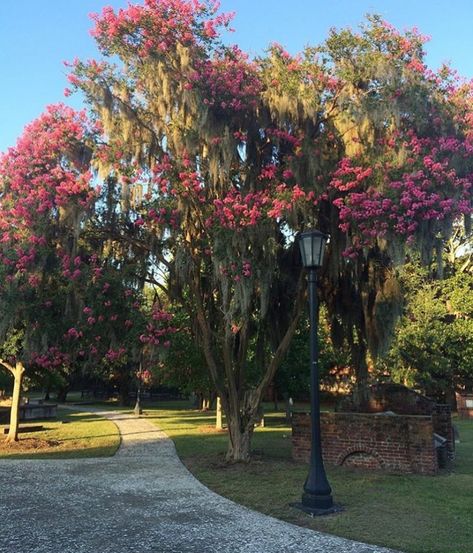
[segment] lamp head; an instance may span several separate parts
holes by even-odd
[[[330,236],[314,229],[302,232],[299,236],[299,243],[303,266],[307,268],[317,268],[322,266],[324,257],[325,247]]]

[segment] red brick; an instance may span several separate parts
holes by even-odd
[[[434,425],[433,417],[427,416],[361,414],[357,413],[321,413],[322,444],[325,461],[330,464],[345,464],[367,469],[382,469],[388,472],[434,474],[439,470],[433,440]],[[310,418],[309,414],[293,413],[293,459],[308,462],[310,454]]]

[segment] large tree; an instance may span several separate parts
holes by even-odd
[[[151,263],[148,278],[161,270],[166,274],[155,283],[186,306],[206,357],[207,365],[229,422],[229,460],[248,460],[259,403],[289,345],[302,308],[304,288],[294,236],[298,230],[315,224],[332,235],[328,262],[323,271],[322,291],[331,315],[333,339],[350,347],[360,390],[366,389],[368,349],[374,356],[386,346],[401,299],[393,262],[402,260],[405,243],[420,248],[426,261],[447,235],[454,218],[470,211],[467,135],[449,101],[457,88],[449,83],[449,74],[429,74],[423,62],[423,38],[413,31],[402,34],[374,16],[360,33],[334,30],[324,45],[291,57],[280,45],[273,45],[264,57],[252,61],[238,47],[221,44],[218,29],[227,25],[231,17],[217,13],[216,3],[181,0],[145,0],[144,5],[132,5],[116,13],[109,7],[96,17],[94,35],[106,62],[75,62],[70,81],[83,90],[103,128],[108,143],[101,159],[103,173],[112,177],[122,195],[120,236],[116,239],[146,254]],[[249,357],[256,351],[258,374],[248,375]]]
[[[103,171],[111,171],[125,199],[122,208],[125,213],[133,208],[130,190],[143,192],[143,200],[128,217],[135,227],[133,245],[146,243],[155,269],[166,268],[168,281],[156,281],[173,297],[178,296],[191,314],[211,375],[229,421],[230,444],[228,458],[235,460],[249,459],[251,438],[260,400],[288,346],[301,309],[303,288],[298,268],[294,268],[292,236],[285,216],[297,214],[297,206],[308,201],[284,158],[299,147],[297,138],[273,126],[267,112],[267,129],[261,128],[258,118],[264,84],[256,66],[238,48],[224,48],[216,39],[216,27],[229,21],[227,16],[217,16],[207,4],[168,1],[133,6],[117,15],[107,8],[97,20],[96,37],[104,54],[118,56],[124,61],[121,73],[104,63],[76,64],[71,81],[82,86],[104,125],[112,158],[121,160],[112,167],[105,165]],[[257,335],[263,352],[270,343],[271,351],[251,389],[246,378],[250,337]],[[130,241],[130,232],[122,227],[122,240]]]
[[[78,113],[61,105],[49,107],[45,113],[27,127],[15,146],[0,158],[0,339],[1,365],[14,376],[14,387],[10,429],[8,440],[18,440],[18,411],[23,377],[27,368],[39,368],[48,371],[70,364],[76,353],[64,339],[75,318],[75,292],[84,276],[80,266],[79,238],[80,228],[86,214],[92,205],[94,196],[89,168],[90,154],[89,144],[94,133],[83,113]]]
[[[97,145],[99,133],[96,127],[90,124],[86,116],[62,105],[48,107],[45,113],[27,127],[15,146],[0,158],[0,354],[0,364],[12,374],[14,382],[9,440],[18,440],[18,411],[23,377],[28,370],[32,375],[54,376],[62,383],[60,399],[64,400],[72,377],[93,367],[115,372],[120,382],[129,380],[139,368],[139,364],[168,344],[169,335],[173,330],[169,323],[170,317],[162,308],[158,297],[148,299],[142,292],[142,284],[135,271],[130,272],[130,260],[122,254],[123,248],[114,248],[112,230],[105,215],[107,202],[95,184],[90,164],[92,151]],[[110,194],[110,186],[104,186],[103,194]],[[109,235],[104,241],[104,227]]]
[[[358,34],[350,30],[332,31],[321,52],[329,59],[330,72],[339,84],[338,112],[334,120],[341,159],[328,184],[329,214],[333,242],[325,295],[332,318],[332,334],[335,342],[349,344],[357,375],[359,399],[362,403],[368,377],[368,364],[387,349],[402,306],[402,295],[396,267],[404,262],[411,249],[424,265],[436,262],[438,275],[442,276],[443,266],[442,250],[451,233],[453,223],[464,215],[468,218],[471,210],[471,116],[468,108],[471,89],[445,66],[434,74],[424,63],[424,37],[413,31],[401,33],[374,15]]]

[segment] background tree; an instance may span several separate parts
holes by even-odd
[[[386,350],[402,307],[402,296],[396,267],[404,262],[408,249],[419,251],[422,264],[428,265],[435,258],[440,275],[443,265],[442,246],[450,236],[453,222],[471,210],[471,132],[468,117],[455,108],[461,96],[463,103],[470,92],[456,81],[452,73],[445,67],[435,74],[424,65],[424,37],[415,32],[401,33],[374,15],[358,34],[350,30],[333,31],[321,51],[327,58],[333,79],[337,80],[339,93],[334,124],[341,158],[328,186],[331,207],[329,213],[333,246],[327,278],[326,299],[332,318],[332,334],[336,343],[349,345],[357,374],[360,401],[362,401],[368,378],[368,363]]]
[[[309,340],[310,325],[307,317],[301,317],[299,325],[294,335],[286,356],[276,374],[274,381],[276,392],[280,395],[287,396],[298,399],[305,399],[310,397],[310,363]],[[351,389],[351,383],[352,372],[349,351],[338,347],[334,347],[330,334],[330,327],[328,315],[323,305],[319,315],[318,337],[319,341],[319,365],[321,389],[335,395],[340,391],[346,392]]]
[[[402,279],[406,299],[403,316],[399,323],[391,349],[380,367],[395,380],[420,389],[426,394],[444,402],[454,403],[454,394],[456,390],[471,389],[473,380],[472,350],[473,324],[472,310],[473,304],[473,278],[470,272],[463,271],[466,255],[456,259],[457,271],[449,274],[442,280],[432,278],[428,271],[413,264],[408,265],[403,271]]]
[[[192,327],[192,321],[188,314],[181,306],[174,304],[172,310],[172,321],[176,331],[171,340],[169,349],[161,363],[156,364],[152,370],[155,382],[161,385],[178,389],[183,393],[189,395],[194,394],[198,402],[198,407],[202,409],[208,404],[215,390],[210,377],[202,347],[198,341],[198,335]]]

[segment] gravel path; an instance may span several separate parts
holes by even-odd
[[[342,539],[295,526],[252,511],[236,504],[210,491],[190,474],[177,457],[173,442],[148,421],[113,412],[103,414],[116,423],[121,433],[122,443],[116,455],[109,458],[67,460],[0,460],[0,553],[283,553],[287,552],[320,553],[389,553],[389,550]]]

